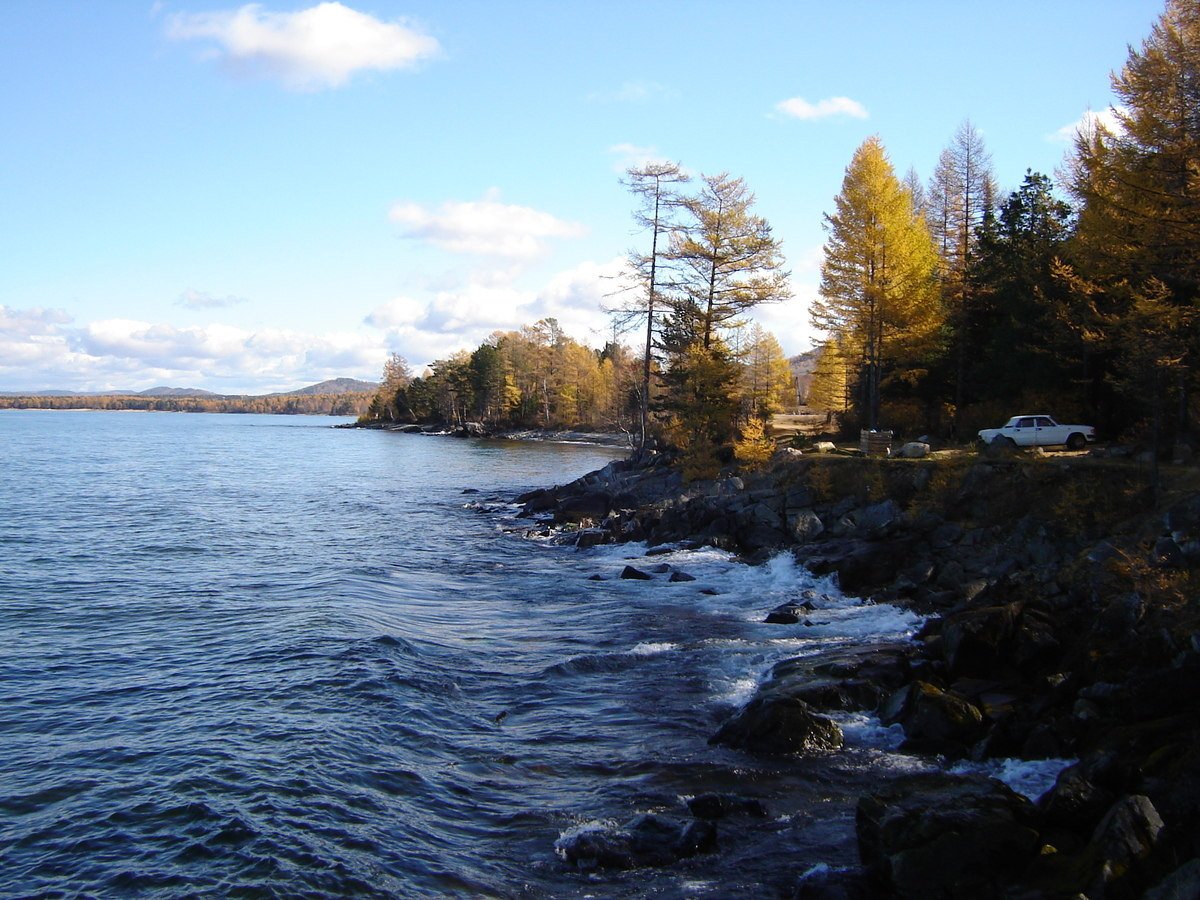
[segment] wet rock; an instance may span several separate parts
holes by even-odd
[[[943,690],[928,682],[916,681],[902,688],[891,697],[880,714],[886,724],[900,723],[907,737],[906,746],[911,749],[945,753],[951,755],[963,755],[984,733],[983,717],[979,708],[954,692]]]
[[[797,624],[803,620],[805,608],[794,602],[790,602],[779,605],[769,612],[764,621],[769,624]]]
[[[909,675],[909,660],[915,651],[913,644],[897,643],[840,649],[824,653],[817,657],[809,656],[784,661],[775,666],[762,690],[801,700],[814,709],[824,711],[876,710],[884,699],[896,690]]]
[[[861,798],[855,815],[860,856],[874,886],[890,895],[905,898],[988,898],[1000,896],[1004,885],[1019,879],[1036,856],[1040,843],[1031,803],[998,781],[980,776],[918,775],[899,779],[883,791]]]
[[[711,822],[696,820],[683,823],[654,814],[643,814],[620,826],[599,824],[579,829],[560,838],[555,844],[555,851],[563,860],[582,869],[604,868],[627,869],[650,866],[658,867],[670,865],[681,859],[713,851],[716,846],[716,829]]]
[[[709,744],[721,744],[754,752],[781,754],[840,749],[844,740],[841,729],[832,721],[818,714],[804,702],[795,698],[768,693],[758,695],[722,725],[718,732],[709,740]]]
[[[596,529],[582,529],[576,533],[575,546],[579,549],[586,549],[607,543],[609,539],[608,532],[602,529],[594,528]]]
[[[539,489],[519,495],[516,500],[524,505],[520,515],[527,516],[548,511],[554,508],[558,501],[557,491],[550,489]]]
[[[626,565],[621,572],[619,577],[622,579],[633,580],[651,580],[653,576],[648,573],[628,565]]]
[[[756,799],[724,794],[708,793],[691,798],[687,802],[688,810],[697,818],[707,820],[718,820],[733,815],[746,815],[758,818],[766,817],[767,811],[762,802]]]
[[[555,508],[555,520],[559,522],[579,522],[585,520],[598,520],[606,516],[609,510],[609,498],[607,494],[596,492],[568,498],[560,501]]]

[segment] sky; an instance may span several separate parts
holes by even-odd
[[[377,380],[388,353],[400,353],[418,373],[430,362],[551,315],[576,339],[597,347],[613,337],[611,307],[626,253],[648,244],[631,219],[634,201],[620,181],[624,168],[650,160],[673,160],[695,175],[726,172],[745,180],[782,245],[791,275],[792,299],[754,313],[790,355],[813,347],[808,307],[818,288],[823,226],[853,152],[868,136],[879,135],[900,177],[913,168],[925,183],[956,129],[968,119],[985,139],[1002,192],[1017,188],[1028,168],[1051,175],[1061,166],[1078,122],[1114,103],[1110,80],[1162,12],[1162,0],[893,0],[704,2],[700,0],[359,0],[256,3],[3,0],[0,20],[0,390],[201,388],[222,393],[266,393],[342,376]]]

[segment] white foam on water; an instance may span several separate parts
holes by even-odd
[[[672,642],[640,642],[627,651],[629,655],[640,656],[650,656],[664,653],[679,649],[679,645]]]
[[[897,723],[886,727],[876,716],[859,712],[835,712],[827,714],[842,730],[846,742],[849,746],[890,751],[896,751],[904,741],[905,737],[902,727]]]
[[[744,706],[752,698],[760,683],[760,679],[750,676],[745,676],[729,680],[715,680],[712,686],[715,700],[736,707]]]
[[[1002,781],[1015,791],[1034,801],[1053,787],[1060,772],[1077,762],[1077,760],[1055,758],[1036,760],[1025,760],[1005,758],[978,762],[962,761],[950,767],[949,772],[956,774],[984,774]]]

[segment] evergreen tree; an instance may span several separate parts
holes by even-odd
[[[1200,6],[1192,0],[1171,0],[1140,49],[1131,48],[1124,68],[1113,76],[1113,87],[1122,104],[1114,132],[1098,124],[1078,134],[1071,166],[1071,190],[1081,204],[1076,251],[1078,271],[1070,274],[1091,283],[1087,291],[1111,336],[1110,346],[1126,327],[1123,320],[1141,321],[1138,308],[1148,296],[1180,310],[1194,310],[1200,300],[1200,114]],[[1174,370],[1175,427],[1187,428],[1188,394],[1194,387],[1200,351],[1200,339],[1191,315],[1157,317],[1170,326],[1163,338],[1187,348]]]

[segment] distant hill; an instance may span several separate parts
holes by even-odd
[[[376,391],[379,387],[379,383],[343,377],[325,381],[289,392],[283,392],[272,396],[312,395],[323,394],[363,393]]]
[[[104,391],[75,391],[56,389],[21,391],[0,391],[0,397],[43,397],[50,398],[117,397],[182,398],[278,397],[329,395],[336,395],[352,393],[374,393],[379,387],[379,383],[344,377],[340,377],[290,391],[284,391],[261,395],[234,395],[218,394],[204,389],[158,386],[139,391],[116,389]]]
[[[181,388],[158,386],[135,393],[136,396],[157,397],[214,397],[220,396],[207,390],[192,388]]]

